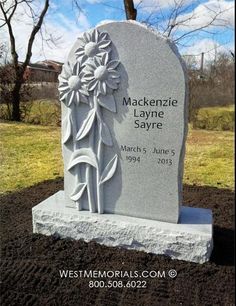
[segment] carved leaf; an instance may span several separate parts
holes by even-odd
[[[103,172],[100,179],[100,184],[102,184],[111,178],[114,174],[116,170],[118,161],[118,157],[116,154],[109,163],[108,163]]]
[[[94,109],[93,109],[89,111],[87,116],[85,120],[83,122],[76,136],[76,140],[80,140],[84,138],[89,132],[93,124],[95,117],[96,113]]]
[[[85,189],[87,185],[86,183],[82,183],[78,184],[73,192],[70,196],[70,198],[74,201],[78,201],[81,197],[82,196]]]
[[[93,152],[90,148],[80,148],[82,149],[77,149],[72,155],[68,166],[68,170],[70,170],[75,166],[80,163],[87,163],[96,168],[98,168],[97,159],[94,153]]]
[[[116,112],[116,103],[114,98],[113,95],[99,95],[98,97],[98,101],[100,105],[112,112]]]
[[[110,131],[108,127],[105,122],[100,121],[101,127],[101,136],[100,134],[103,143],[108,146],[112,146],[113,144],[113,143]]]
[[[64,119],[62,123],[64,131],[64,134],[62,140],[63,144],[64,144],[69,140],[72,135],[72,126],[71,117],[69,113]]]

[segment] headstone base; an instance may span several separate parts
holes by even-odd
[[[72,208],[66,207],[63,202],[64,196],[64,192],[60,191],[39,204],[32,209],[33,221],[33,232],[48,235],[58,234],[62,238],[84,239],[86,242],[93,240],[103,245],[138,250],[156,254],[163,254],[175,259],[189,261],[199,263],[203,263],[209,260],[213,248],[212,231],[212,214],[211,210],[206,209],[186,207],[182,206],[180,217],[180,222],[175,224],[119,215],[113,214],[103,214],[91,213],[87,211],[78,211]]]

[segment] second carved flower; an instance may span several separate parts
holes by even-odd
[[[84,81],[88,83],[87,87],[88,91],[95,91],[96,96],[103,95],[111,94],[113,90],[117,89],[120,82],[120,77],[119,73],[115,70],[119,64],[119,61],[115,60],[109,61],[109,53],[104,53],[101,58],[94,58],[94,61],[87,64],[86,69],[85,67]]]

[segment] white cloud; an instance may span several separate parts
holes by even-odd
[[[134,0],[134,3],[135,5],[138,9],[139,10],[146,13],[152,13],[157,11],[161,9],[164,9],[172,7],[179,3],[183,4],[181,5],[186,5],[189,3],[194,2],[191,0],[141,0]]]
[[[91,27],[91,26],[85,14],[80,12],[77,17],[77,22],[79,26],[80,29],[84,31]]]
[[[211,24],[211,28],[220,26],[223,27],[225,26],[234,27],[234,1],[228,1],[220,0],[222,1],[213,0],[209,0],[208,2],[198,5],[191,13],[179,15],[176,22],[181,24],[178,26],[178,30],[185,30],[189,31]]]
[[[200,64],[201,57],[201,53],[203,52],[205,61],[212,61],[218,53],[229,53],[229,50],[234,51],[234,45],[232,42],[227,44],[221,45],[216,41],[212,39],[207,38],[196,41],[192,46],[186,48],[182,48],[180,51],[182,55],[192,55],[194,56],[197,63]]]
[[[68,18],[60,13],[50,12],[50,10],[45,20],[46,27],[42,29],[43,35],[49,42],[44,42],[42,47],[42,42],[41,35],[38,33],[35,40],[32,51],[33,55],[30,61],[34,62],[39,60],[50,59],[61,61],[64,62],[71,48],[75,42],[78,36],[81,32],[90,28],[90,24],[86,16],[81,13],[77,16],[77,23],[74,17]],[[27,7],[22,5],[18,7],[16,14],[12,20],[12,24],[16,41],[17,50],[19,55],[19,60],[24,60],[29,36],[32,29],[32,19],[29,17],[30,13]],[[3,26],[0,30],[1,41],[5,42],[9,42],[7,28]],[[59,38],[55,47],[51,42],[50,44],[50,37]]]

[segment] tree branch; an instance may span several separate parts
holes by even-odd
[[[30,59],[32,55],[32,48],[35,38],[36,35],[40,29],[42,25],[43,21],[44,18],[46,14],[49,7],[49,0],[45,0],[44,8],[43,9],[39,17],[38,21],[34,27],[31,33],[28,43],[27,51],[25,59],[22,66],[22,67],[24,71],[30,61]]]
[[[126,19],[129,20],[136,20],[137,14],[137,10],[135,9],[133,0],[124,0],[124,4],[126,15]]]
[[[4,3],[2,2],[0,2],[0,8],[2,12],[5,22],[8,28],[9,38],[10,38],[11,52],[12,57],[14,66],[16,70],[18,67],[18,54],[16,50],[15,38],[14,35],[11,23],[11,19],[16,9],[18,4],[17,0],[14,1],[14,6],[11,7],[13,8],[12,12],[8,18],[6,11],[4,9]]]

